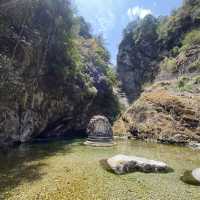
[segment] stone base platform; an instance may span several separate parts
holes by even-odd
[[[116,143],[112,141],[113,142],[97,142],[91,141],[87,141],[83,143],[88,146],[99,147],[111,147],[115,145]]]

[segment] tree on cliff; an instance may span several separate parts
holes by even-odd
[[[97,114],[107,115],[112,121],[118,112],[118,105],[112,90],[112,86],[107,73],[110,64],[108,59],[102,55],[106,55],[106,50],[104,46],[99,44],[97,40],[91,35],[89,26],[82,18],[75,15],[70,0],[28,0],[18,1],[10,0],[0,2],[0,103],[0,143],[17,142],[27,141],[39,135],[53,136],[55,134],[61,135],[70,132],[74,132],[84,130],[91,116]],[[105,96],[106,100],[104,104],[97,99],[103,99]],[[103,65],[98,65],[98,63],[103,63]]]

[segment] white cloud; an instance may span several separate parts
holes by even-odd
[[[93,30],[94,30],[94,34],[97,34],[104,33],[104,37],[106,38],[108,32],[111,32],[115,26],[116,22],[115,10],[116,8],[116,3],[120,1],[121,3],[121,0],[108,0],[104,1],[100,0],[90,0],[87,4],[86,0],[73,0],[78,7],[79,14],[83,16],[84,16],[85,20],[92,24]]]
[[[128,9],[127,13],[130,19],[133,19],[135,17],[139,17],[141,19],[145,17],[147,15],[152,14],[152,11],[149,9],[145,9],[141,7],[137,6],[136,7],[130,8]]]

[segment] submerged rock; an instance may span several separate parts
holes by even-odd
[[[200,150],[200,143],[194,142],[190,142],[189,145],[189,147],[194,148],[192,149]]]
[[[144,158],[133,156],[119,155],[117,155],[113,157],[106,160],[106,167],[107,171],[108,169],[119,175],[129,173],[138,171],[141,172],[149,173],[154,172],[168,172],[170,168],[168,167],[166,163],[158,161],[151,160]],[[105,162],[104,163],[105,165]]]
[[[96,116],[94,116],[90,121],[88,125],[87,131],[88,135],[88,140],[84,143],[88,145],[99,146],[108,146],[113,145],[113,134],[111,125],[109,121],[106,117],[98,115]]]
[[[200,186],[200,168],[196,169],[192,170],[194,171],[186,171],[182,177],[181,178],[182,181],[188,184],[193,185]]]

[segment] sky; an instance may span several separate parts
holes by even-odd
[[[118,47],[122,38],[122,34],[123,30],[129,22],[137,18],[144,18],[146,15],[151,14],[155,16],[163,16],[170,15],[171,11],[181,6],[183,0],[73,0],[75,4],[78,15],[83,16],[85,20],[91,24],[92,29],[92,33],[97,35],[102,33],[105,40],[105,44],[111,55],[111,62],[116,65],[116,56],[118,51]]]

